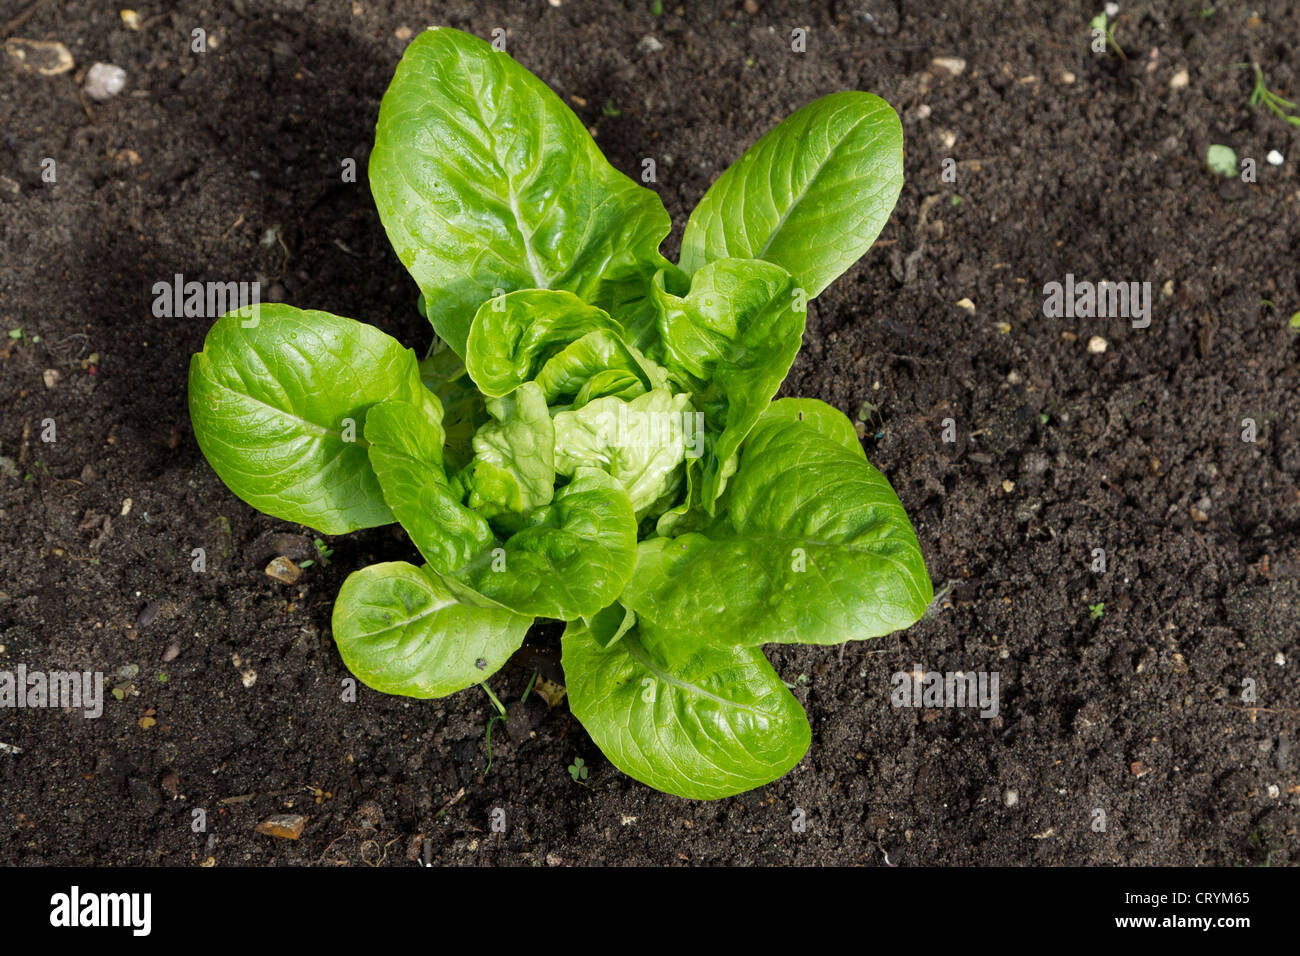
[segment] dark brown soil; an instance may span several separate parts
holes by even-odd
[[[1293,5],[1124,3],[1115,34],[1128,59],[1091,54],[1086,23],[1102,4],[944,1],[902,15],[895,0],[667,4],[657,19],[646,2],[403,3],[386,0],[141,4],[138,32],[118,18],[117,4],[44,0],[11,35],[66,43],[77,68],[58,77],[0,73],[0,321],[25,337],[0,339],[0,449],[19,473],[0,479],[0,669],[139,669],[98,721],[56,711],[0,711],[0,793],[0,863],[489,863],[1298,864],[1300,814],[1300,337],[1286,323],[1300,308],[1300,129],[1246,105],[1255,61],[1274,90],[1300,100],[1300,16]],[[651,155],[677,231],[706,187],[761,131],[815,96],[850,87],[879,92],[904,116],[908,185],[877,247],[813,305],[808,336],[783,393],[820,397],[851,414],[873,402],[867,449],[914,517],[933,579],[954,586],[934,615],[900,636],[837,648],[777,649],[770,655],[810,712],[813,749],[795,772],[763,790],[717,803],[694,803],[656,793],[616,772],[562,705],[548,711],[537,698],[492,731],[493,767],[485,774],[489,702],[477,689],[431,703],[340,691],[346,673],[327,630],[333,597],[346,574],[377,558],[411,554],[390,528],[331,540],[333,555],[289,588],[262,573],[278,533],[302,533],[249,509],[222,486],[197,450],[186,415],[186,368],[209,323],[151,316],[153,283],[172,278],[262,281],[264,296],[371,321],[420,349],[431,340],[363,185],[340,182],[344,158],[364,166],[380,98],[408,35],[429,23],[508,33],[509,50],[576,107],[615,166],[633,173]],[[916,664],[939,671],[998,671],[1001,714],[891,708],[890,675]],[[1152,282],[1153,323],[1043,318],[1042,286],[1066,277]],[[542,632],[491,683],[503,701],[518,701],[535,667],[550,668],[556,635]],[[128,70],[127,91],[103,104],[79,96],[81,73],[98,59]],[[1257,183],[1215,179],[1203,163],[1208,144],[1226,143],[1257,163]],[[311,817],[297,843],[253,833],[258,821],[284,811]],[[929,65],[940,55],[967,60],[957,77]],[[791,53],[790,31],[809,27],[807,54]],[[584,787],[565,769],[578,756],[592,769]],[[189,52],[193,28],[207,30],[209,53]],[[941,180],[943,159],[959,160],[956,184]],[[1108,571],[1091,572],[1092,549],[1106,549]],[[206,574],[189,567],[195,547],[209,554]],[[44,158],[56,160],[57,182],[41,181]],[[57,443],[42,442],[43,419],[56,421]],[[1243,418],[1257,422],[1257,441],[1242,441]],[[194,809],[206,810],[207,833],[192,831]],[[505,833],[490,830],[493,809],[505,810]],[[8,2],[2,22],[30,5]]]

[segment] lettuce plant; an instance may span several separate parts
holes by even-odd
[[[659,253],[671,220],[657,195],[610,167],[577,117],[536,77],[480,39],[449,29],[430,29],[411,43],[382,102],[368,174],[390,242],[416,282],[438,341],[424,361],[375,327],[326,313],[264,303],[256,322],[233,312],[217,320],[189,370],[190,411],[199,446],[232,492],[267,514],[333,534],[399,521],[422,560],[367,566],[346,578],[333,611],[333,635],[347,668],[377,691],[423,698],[449,695],[483,681],[508,661],[537,617],[563,620],[562,658],[571,709],[615,766],[653,787],[690,798],[719,798],[769,783],[796,765],[811,743],[806,713],[763,655],[766,643],[832,644],[883,635],[913,624],[933,597],[913,528],[890,485],[870,464],[848,418],[819,400],[774,398],[802,342],[807,303],[867,251],[889,217],[902,184],[902,127],[889,104],[863,91],[834,93],[803,107],[753,144],[710,188],[687,222],[679,265]]]

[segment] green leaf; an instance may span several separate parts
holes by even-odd
[[[482,681],[497,671],[522,644],[532,619],[498,607],[477,606],[454,594],[433,571],[403,562],[376,564],[349,575],[339,593],[332,615],[333,636],[346,666],[360,681],[381,692],[420,698],[444,697]]]
[[[572,481],[558,490],[551,504],[528,513],[521,529],[507,540],[502,548],[481,554],[473,563],[455,573],[455,578],[497,603],[528,615],[568,620],[594,614],[617,598],[625,587],[636,561],[636,522],[626,494],[604,473],[581,469]]]
[[[636,623],[636,615],[618,602],[605,607],[592,616],[584,617],[582,621],[590,635],[604,648],[611,647],[632,630]]]
[[[721,635],[744,644],[785,643],[829,644],[884,635],[909,626],[923,615],[934,595],[913,528],[888,482],[858,452],[823,434],[816,416],[801,420],[784,408],[760,420],[742,451],[740,467],[732,482],[726,517],[700,533],[646,540],[639,545],[637,569],[621,601],[637,613],[639,619],[700,634]]]
[[[596,468],[611,475],[625,491],[639,517],[663,496],[678,488],[687,450],[686,439],[697,432],[689,396],[683,393],[674,395],[666,389],[655,389],[628,402],[613,396],[595,399],[575,411],[562,411],[555,415],[555,465],[557,473],[569,475],[584,467]]]
[[[847,449],[865,462],[866,455],[853,422],[839,410],[817,399],[805,398],[785,398],[771,403],[763,413],[764,419],[771,422],[806,423],[819,433]]]
[[[812,735],[805,713],[758,648],[708,644],[681,632],[659,629],[641,622],[607,650],[582,625],[571,622],[562,639],[563,665],[571,710],[606,756],[623,772],[656,789],[691,799],[718,799],[767,784],[794,768],[807,750]]]
[[[458,493],[451,488],[441,465],[442,431],[413,404],[390,401],[372,407],[367,417],[365,432],[371,464],[379,480],[386,502],[430,567],[447,573],[463,566],[492,544],[495,538],[484,517],[464,506]]]
[[[495,420],[483,426],[472,440],[476,455],[470,466],[470,508],[483,509],[487,517],[502,513],[524,514],[551,501],[554,490],[555,473],[554,458],[555,430],[541,389],[533,382],[527,382],[504,397],[487,399],[487,409]]]
[[[262,303],[255,326],[234,312],[218,319],[207,335],[203,351],[192,356],[189,378],[189,410],[198,444],[220,478],[238,497],[264,513],[334,535],[393,521],[368,459],[363,433],[367,409],[389,397],[414,402],[433,410],[438,400],[421,385],[415,355],[375,327],[327,313]]]
[[[636,350],[629,347],[613,332],[606,329],[598,329],[582,336],[548,359],[537,374],[535,379],[545,394],[548,405],[560,404],[563,399],[578,396],[593,377],[601,375],[603,384],[587,389],[587,401],[613,393],[631,399],[655,386],[652,376],[642,365],[654,365]],[[599,394],[592,394],[592,390],[599,390]]]
[[[478,428],[489,420],[483,396],[469,377],[462,361],[450,348],[443,345],[419,364],[423,384],[439,398],[444,411],[442,424],[445,432],[444,460],[449,472],[462,469],[473,459],[472,439]]]
[[[806,306],[788,273],[779,266],[756,260],[722,259],[704,266],[695,276],[688,296],[680,299],[655,286],[666,365],[676,378],[690,388],[712,427],[721,431],[711,442],[704,466],[702,504],[710,514],[735,465],[734,458],[741,444],[780,387],[800,347],[806,319]]]
[[[595,331],[605,331],[616,337],[622,334],[622,326],[602,310],[588,305],[571,293],[551,290],[524,290],[486,301],[475,315],[467,345],[467,370],[478,386],[488,396],[505,396],[526,381],[532,379],[548,360],[571,343]]]
[[[504,53],[476,37],[448,28],[432,28],[411,41],[381,104],[369,169],[372,194],[393,247],[418,284],[436,332],[462,356],[475,310],[498,290],[565,289],[598,304],[622,284],[648,282],[646,264],[659,267],[658,247],[670,229],[670,219],[658,196],[610,166],[577,116],[542,82]]]
[[[727,257],[764,259],[785,267],[811,300],[870,249],[893,210],[903,183],[902,127],[895,111],[881,98],[861,91],[833,93],[804,106],[764,135],[712,185],[691,215],[682,240],[681,267],[692,274],[711,261]]]

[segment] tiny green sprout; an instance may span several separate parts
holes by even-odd
[[[1041,425],[1047,425],[1051,417],[1046,413],[1039,413],[1038,418]]]
[[[24,330],[20,327],[8,329],[8,337],[12,340],[23,341],[25,338]]]
[[[589,770],[584,761],[581,757],[575,757],[573,763],[569,765],[568,770],[572,778],[576,783],[587,779]]]
[[[1211,171],[1220,176],[1231,177],[1235,175],[1237,170],[1237,155],[1231,147],[1217,144],[1213,144],[1208,147],[1206,155],[1206,162]]]
[[[299,568],[304,570],[312,567],[315,563],[315,561],[309,559],[304,561],[299,564]]]
[[[954,194],[950,200],[950,205],[953,207],[957,207],[961,205],[963,201],[962,197],[958,194]]]
[[[661,0],[653,0],[651,7],[651,12],[654,17],[661,17],[663,14],[663,5]]]
[[[1262,105],[1291,125],[1300,126],[1300,105],[1285,99],[1267,88],[1261,68],[1256,64],[1250,64],[1253,70],[1255,81],[1252,93],[1247,103],[1252,109]]]
[[[168,677],[166,673],[161,673],[161,671],[158,675],[159,682],[163,683],[167,683]]]
[[[491,733],[493,725],[496,721],[506,722],[507,710],[485,681],[478,684],[486,693],[497,712],[488,721],[485,734],[485,741],[487,756],[487,763],[484,773],[485,778],[490,772],[493,761],[491,745]]]
[[[602,107],[601,111],[603,116],[611,118],[616,118],[622,116],[622,111],[615,105],[613,100],[609,99]]]
[[[1213,7],[1205,7],[1200,10],[1200,17],[1203,19],[1211,19],[1215,14],[1217,10]]]
[[[1295,332],[1300,332],[1300,310],[1291,316],[1288,323],[1290,329]]]
[[[1104,614],[1105,605],[1103,601],[1098,603],[1088,605],[1091,620],[1099,620]]]
[[[1103,49],[1094,48],[1094,52],[1103,52],[1104,47],[1110,47],[1123,60],[1127,59],[1124,52],[1115,39],[1115,31],[1116,23],[1109,20],[1107,15],[1104,11],[1099,13],[1090,20],[1088,25],[1091,31],[1099,31],[1100,35],[1099,39],[1104,37],[1105,42]]]

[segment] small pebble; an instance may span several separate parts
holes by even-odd
[[[175,660],[179,656],[180,650],[179,645],[175,643],[170,643],[164,651],[161,659],[165,664]]]
[[[124,517],[130,514],[133,506],[133,502],[131,498],[125,498],[123,501],[120,511],[120,515]]]
[[[134,625],[136,630],[142,630],[150,624],[155,618],[162,607],[162,600],[155,600],[148,603],[139,614]]]
[[[125,25],[133,31],[140,31],[142,23],[139,13],[132,9],[124,9],[120,11],[120,17]]]
[[[918,120],[924,120],[929,118],[932,114],[932,108],[927,104],[920,104],[913,112],[914,117]]]
[[[1090,353],[1097,354],[1102,354],[1107,350],[1108,344],[1106,340],[1099,336],[1092,336],[1087,343],[1087,348]]]
[[[55,369],[46,369],[43,373],[43,380],[47,389],[52,389],[56,387],[60,379],[60,373]]]
[[[301,575],[301,569],[289,559],[283,556],[277,556],[267,566],[265,570],[266,575],[282,583],[291,584],[295,583]]]
[[[972,314],[974,313],[976,308],[974,302],[969,298],[963,298],[956,302],[956,306]]]
[[[98,101],[106,101],[119,93],[125,88],[127,74],[123,68],[112,64],[97,62],[91,66],[86,75],[84,83],[84,88],[87,95]]]
[[[75,63],[66,45],[56,41],[39,41],[17,38],[11,38],[5,41],[5,48],[7,53],[21,71],[48,76],[59,75],[72,69]]]
[[[1104,11],[1108,18],[1114,18],[1119,15],[1120,9],[1119,4],[1114,2],[1109,2],[1105,4]]]
[[[396,28],[394,34],[396,38],[404,42],[409,40],[413,34],[412,29],[404,25]]]
[[[965,71],[967,64],[965,59],[958,57],[937,57],[932,59],[930,64],[932,68],[940,72],[953,76],[957,76]]]
[[[295,814],[283,814],[269,817],[255,827],[255,832],[278,838],[295,840],[299,839],[308,820],[306,816]]]
[[[1185,69],[1180,69],[1171,77],[1169,85],[1171,89],[1181,89],[1187,87],[1189,83],[1189,72]]]
[[[945,148],[951,148],[955,145],[956,139],[956,134],[950,131],[945,130],[940,132],[940,138]]]
[[[1067,70],[1062,72],[1061,77],[1062,82],[1066,84],[1073,84],[1076,80],[1076,75],[1072,72]]]
[[[659,39],[652,35],[646,35],[638,42],[637,47],[638,52],[645,54],[650,54],[659,52],[664,49],[664,45]]]
[[[1266,160],[1270,165],[1277,166],[1281,166],[1285,160],[1283,156],[1278,150],[1271,150],[1266,156]]]
[[[1280,788],[1275,784],[1268,786],[1267,790],[1269,798],[1276,799],[1280,796]]]
[[[1004,792],[1003,799],[1004,805],[1009,808],[1016,806],[1019,799],[1017,790],[1009,789]]]
[[[1284,654],[1280,651],[1275,654],[1274,663],[1279,666],[1286,666],[1286,658]]]

